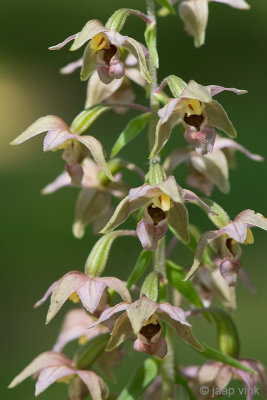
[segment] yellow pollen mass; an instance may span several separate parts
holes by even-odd
[[[88,340],[87,336],[86,335],[82,335],[79,339],[78,341],[79,345],[84,345]]]
[[[246,239],[244,243],[245,245],[249,244],[253,244],[254,242],[254,237],[252,232],[250,228],[247,228],[247,235]]]
[[[188,116],[195,115],[201,115],[203,110],[203,106],[199,100],[193,99],[188,99],[184,101],[184,107],[185,111]]]
[[[154,313],[148,320],[144,322],[143,327],[149,325],[149,324],[158,325],[158,321]]]
[[[104,49],[105,48],[109,48],[110,42],[106,35],[103,33],[98,33],[91,39],[90,46],[92,50],[99,51]]]
[[[75,290],[69,297],[69,301],[70,300],[75,303],[79,303],[80,300],[79,296]]]
[[[171,200],[170,196],[166,195],[168,194],[163,193],[160,197],[161,205],[162,210],[165,211],[169,211],[171,207]]]

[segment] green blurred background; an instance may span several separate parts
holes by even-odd
[[[8,147],[9,142],[40,116],[54,113],[69,122],[82,110],[85,98],[86,84],[80,82],[77,72],[70,76],[61,76],[57,73],[60,67],[78,58],[79,54],[70,53],[66,48],[59,52],[49,52],[47,48],[79,30],[91,17],[106,21],[114,9],[128,7],[144,9],[144,0],[98,0],[62,1],[11,0],[1,3],[0,28],[1,32],[0,95],[1,145],[0,149],[2,244],[2,327],[1,398],[27,400],[34,397],[33,383],[29,380],[12,391],[5,388],[11,379],[38,354],[52,347],[64,315],[64,311],[48,326],[43,326],[48,304],[35,311],[32,306],[52,282],[71,269],[82,269],[94,240],[89,227],[83,240],[73,239],[71,227],[77,190],[64,189],[53,195],[41,197],[40,190],[62,171],[64,165],[59,153],[43,154],[41,144],[43,138],[37,138],[18,147]],[[159,79],[173,72],[185,80],[194,79],[203,84],[216,84],[249,90],[247,95],[238,97],[230,93],[222,94],[218,98],[225,106],[239,133],[238,141],[252,151],[266,156],[266,103],[267,81],[266,77],[267,1],[259,0],[253,3],[250,12],[235,10],[221,4],[210,4],[210,16],[207,33],[207,44],[199,49],[195,49],[191,38],[185,34],[181,20],[173,16],[159,20],[158,35],[160,62]],[[266,305],[267,300],[266,241],[263,232],[256,230],[255,235],[256,245],[244,248],[243,264],[260,294],[252,296],[241,285],[238,289],[238,310],[234,315],[242,342],[242,357],[260,358],[267,366],[267,336]],[[223,205],[233,218],[242,209],[250,208],[266,214],[266,163],[254,163],[238,153],[238,169],[230,172],[231,193],[226,196],[215,190],[212,197]],[[119,239],[112,251],[107,273],[126,278],[134,264],[141,247],[134,239]],[[89,132],[103,142],[107,153],[129,118],[135,112],[130,112],[123,117],[110,113],[95,123]],[[145,131],[122,155],[146,170],[148,162]],[[203,360],[178,340],[178,360],[185,365]],[[215,344],[215,328],[195,320],[196,331],[201,339]],[[143,22],[130,17],[124,31],[142,40]],[[39,397],[47,400],[66,398],[65,385],[56,385]],[[204,231],[212,226],[198,209],[190,208],[191,221],[201,224]],[[177,263],[190,266],[191,255],[185,254],[183,248],[178,246],[173,257]],[[123,362],[123,374],[118,383],[120,388],[136,366]],[[173,134],[168,149],[184,144],[182,136]],[[182,185],[185,173],[183,168],[175,173]],[[134,358],[138,364],[142,356],[137,354]],[[141,182],[135,179],[134,184],[138,186]]]

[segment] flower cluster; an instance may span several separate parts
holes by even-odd
[[[96,19],[89,20],[79,33],[73,35],[49,49],[59,50],[72,41],[70,51],[76,51],[86,45],[83,56],[62,68],[60,73],[67,74],[79,68],[81,81],[88,81],[85,109],[69,125],[56,115],[42,116],[10,144],[16,145],[45,132],[43,151],[62,150],[65,169],[56,179],[42,190],[42,194],[50,194],[64,187],[74,187],[80,190],[76,206],[73,233],[76,238],[83,238],[87,225],[93,225],[94,234],[102,234],[90,251],[83,272],[77,270],[69,271],[51,285],[34,307],[39,307],[51,296],[46,322],[50,322],[68,300],[79,306],[67,313],[57,340],[52,349],[37,356],[10,384],[11,388],[31,376],[37,378],[35,395],[39,394],[55,382],[67,383],[69,400],[85,400],[89,393],[93,400],[136,398],[151,399],[174,399],[177,386],[183,387],[191,399],[202,399],[200,386],[215,387],[221,392],[233,379],[242,380],[248,389],[256,389],[259,382],[265,397],[267,392],[267,380],[263,365],[259,361],[241,358],[237,329],[228,311],[236,308],[237,285],[239,277],[250,291],[255,291],[241,262],[241,246],[255,242],[251,228],[258,227],[267,231],[267,218],[251,209],[242,210],[233,221],[222,207],[209,198],[215,186],[225,195],[230,190],[229,169],[233,167],[237,149],[253,161],[263,161],[262,156],[252,153],[234,140],[238,134],[223,107],[214,97],[225,90],[240,95],[247,91],[215,85],[204,86],[192,80],[187,83],[176,75],[168,75],[159,86],[157,80],[158,56],[156,42],[156,19],[154,0],[147,0],[148,13],[126,8],[115,11],[105,25]],[[108,158],[99,139],[85,133],[95,121],[110,109],[121,115],[131,109],[140,112],[127,125],[117,139]],[[136,239],[141,253],[130,272],[125,259],[125,267],[130,274],[126,282],[115,276],[103,276],[114,239],[127,236]],[[182,0],[179,6],[179,12],[188,33],[194,36],[196,47],[204,44],[208,13],[209,0]],[[107,381],[114,377],[114,370],[128,354],[122,344],[128,340],[135,352],[148,354],[131,382],[127,382],[120,395],[109,393]],[[145,129],[147,122],[149,141],[149,169],[145,172],[134,163],[117,157],[118,153]],[[190,319],[197,315],[216,322],[218,337],[218,349],[210,347],[195,337]],[[176,366],[174,344],[177,337],[209,360],[203,366]],[[145,24],[145,44],[120,33],[129,15],[140,18]],[[218,229],[202,233],[191,221],[190,204],[197,205]],[[193,266],[188,270],[170,259],[174,247],[178,241],[194,254]],[[176,125],[181,125],[186,143],[184,147],[175,149],[162,160],[162,151]],[[134,84],[139,85],[150,98],[149,105],[135,104]],[[78,340],[78,349],[72,360],[63,354],[64,347],[73,340]],[[249,8],[245,0],[213,0],[241,9]],[[174,174],[182,162],[188,166],[188,174],[184,184]],[[128,170],[136,173],[141,181],[138,187],[133,187],[123,174]],[[174,11],[175,1],[163,0],[159,16]],[[219,299],[220,309],[212,304]],[[124,223],[128,228],[115,229]],[[187,189],[186,184],[201,194]],[[165,90],[168,86],[172,98]],[[122,300],[117,303],[117,294]],[[246,400],[253,399],[250,393]]]

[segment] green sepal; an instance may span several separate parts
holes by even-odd
[[[127,289],[131,289],[131,288],[145,272],[149,265],[153,252],[144,250],[142,250],[132,271],[127,281],[126,285]]]
[[[180,266],[169,260],[167,260],[166,265],[166,273],[169,283],[191,303],[199,308],[203,307],[203,304],[200,298],[191,281],[183,281],[186,275],[184,269]]]
[[[158,4],[167,9],[172,15],[176,15],[175,9],[173,7],[168,1],[169,0],[156,0]]]
[[[98,104],[100,105],[95,105],[81,112],[73,121],[70,128],[73,133],[80,135],[86,131],[95,121],[97,118],[101,116],[104,112],[109,110],[111,107],[104,105]]]
[[[222,207],[214,201],[208,198],[202,197],[200,198],[210,207],[213,212],[208,212],[206,208],[201,205],[201,203],[199,203],[199,205],[206,213],[208,217],[218,229],[219,229],[227,225],[230,221],[230,217]]]
[[[184,89],[186,88],[187,84],[180,78],[174,75],[170,75],[166,78],[165,79],[166,81],[173,96],[173,97],[177,98],[180,97]]]
[[[148,275],[143,283],[141,290],[141,295],[145,295],[147,298],[156,302],[157,302],[159,293],[159,275],[155,270]]]
[[[167,178],[166,174],[163,168],[158,160],[157,159],[155,160],[151,160],[149,170],[149,183],[152,185],[156,185],[166,180]]]
[[[136,236],[135,231],[120,230],[111,232],[102,236],[95,244],[90,253],[86,261],[85,266],[85,273],[91,276],[98,276],[102,274],[106,266],[111,248],[112,245],[115,239],[121,236]]]
[[[107,29],[112,30],[119,32],[121,31],[125,23],[127,18],[130,14],[131,13],[131,9],[126,8],[123,8],[116,10],[108,20],[105,26]]]
[[[74,358],[75,364],[78,369],[86,369],[90,367],[101,354],[104,350],[110,338],[110,334],[109,333],[105,333],[94,337],[93,338],[88,340],[76,353]]]
[[[126,126],[118,138],[113,146],[110,157],[112,158],[116,156],[121,150],[124,147],[136,137],[145,127],[147,123],[150,113],[144,113],[132,119]]]
[[[159,364],[156,360],[152,358],[147,358],[144,362],[137,370],[135,374],[128,385],[124,388],[117,399],[118,400],[137,400],[145,391],[152,383],[156,378],[159,372]]]
[[[156,25],[155,21],[147,25],[146,29],[144,34],[146,43],[147,46],[154,64],[156,68],[159,68],[159,59],[157,50],[156,35]]]

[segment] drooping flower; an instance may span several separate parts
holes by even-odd
[[[144,352],[149,354],[153,354],[163,359],[167,352],[167,345],[165,340],[162,336],[162,325],[160,321],[162,320],[175,329],[176,333],[187,343],[191,346],[201,351],[203,349],[201,345],[194,336],[190,325],[186,320],[185,312],[181,308],[172,306],[168,303],[158,303],[149,299],[143,294],[139,299],[132,303],[123,302],[118,304],[103,311],[99,319],[89,327],[94,327],[103,322],[107,321],[117,313],[127,311],[119,316],[115,322],[111,337],[107,345],[106,350],[111,351],[127,339],[134,333],[137,337],[134,343],[134,349],[139,352]]]
[[[74,40],[70,50],[76,50],[82,47],[87,41],[88,43],[84,53],[81,74],[82,80],[87,80],[91,73],[96,69],[102,82],[108,84],[114,80],[122,78],[125,74],[125,70],[120,47],[124,48],[138,60],[138,67],[143,78],[149,82],[152,80],[146,64],[146,57],[144,47],[138,42],[132,38],[122,35],[117,31],[108,29],[99,21],[95,19],[89,21],[77,35],[72,35],[57,45],[50,47],[51,50],[59,50],[69,42]]]
[[[205,41],[205,35],[208,19],[208,8],[209,2],[213,2],[212,1],[226,4],[234,8],[247,10],[251,7],[248,4],[245,0],[185,0],[180,3],[179,8],[179,14],[185,25],[185,29],[189,35],[194,36],[194,42],[196,47],[203,45]]]
[[[244,392],[247,400],[253,400],[254,396],[259,395],[259,393],[257,384],[260,383],[264,399],[267,395],[267,380],[265,368],[259,361],[250,359],[239,359],[239,361],[247,367],[256,371],[259,374],[253,374],[216,361],[208,362],[201,366],[180,367],[180,373],[189,380],[196,396],[198,400],[207,399],[220,398],[222,394],[226,394],[223,391],[228,385],[232,379],[242,381],[244,382],[246,389]],[[207,390],[202,397],[200,387],[207,386]]]
[[[231,91],[239,95],[247,92],[233,88],[226,88],[215,85],[203,86],[192,80],[186,86],[186,83],[179,97],[172,98],[168,101],[167,105],[158,111],[160,119],[157,125],[155,136],[155,143],[150,156],[151,157],[160,152],[168,140],[174,126],[181,120],[185,130],[184,137],[189,144],[194,147],[198,154],[203,155],[212,152],[216,137],[215,127],[224,132],[229,136],[234,138],[237,134],[233,125],[222,106],[217,101],[213,100],[213,96],[223,91]]]
[[[73,233],[76,238],[80,238],[84,235],[86,224],[93,223],[95,233],[100,231],[107,222],[111,216],[114,210],[112,204],[112,196],[119,198],[123,198],[128,193],[128,187],[121,179],[121,175],[117,173],[114,177],[114,181],[106,180],[103,183],[100,178],[100,169],[90,158],[86,157],[80,165],[82,169],[82,174],[77,174],[76,164],[74,165],[67,165],[67,170],[60,175],[51,183],[45,187],[42,191],[43,194],[50,194],[63,187],[69,186],[73,186],[81,188],[76,204],[75,217],[73,227]],[[129,164],[129,167],[136,168],[133,164]]]
[[[82,400],[88,396],[88,390],[93,400],[103,400],[107,398],[109,394],[108,388],[103,379],[94,372],[89,370],[81,370],[76,368],[75,363],[63,354],[53,351],[49,351],[41,354],[37,357],[18,375],[14,379],[10,384],[8,388],[12,388],[16,386],[24,380],[31,376],[35,376],[38,374],[36,385],[35,395],[37,396],[55,382],[64,382],[71,385],[77,378],[85,384],[87,390],[83,397],[78,397]],[[81,388],[84,393],[84,389],[81,386]]]
[[[137,235],[143,247],[147,250],[154,250],[157,246],[158,241],[167,231],[167,224],[168,222],[181,238],[186,242],[189,240],[188,225],[188,212],[183,202],[192,201],[201,202],[205,207],[205,203],[200,200],[199,197],[192,192],[181,188],[176,182],[173,176],[169,176],[165,181],[155,185],[145,184],[139,187],[130,190],[128,196],[123,199],[116,209],[108,224],[102,229],[101,233],[106,233],[111,231],[121,224],[135,211],[145,206],[143,219],[137,224]]]
[[[79,271],[71,271],[63,276],[62,278],[55,282],[50,286],[45,294],[35,305],[35,308],[43,304],[52,293],[51,300],[46,320],[46,324],[50,322],[61,308],[68,298],[76,303],[81,302],[85,309],[94,315],[99,305],[104,291],[107,286],[112,288],[121,296],[123,300],[129,302],[132,300],[129,292],[122,281],[114,277],[92,277]]]
[[[69,166],[73,166],[76,176],[81,176],[82,170],[79,165],[86,155],[86,150],[91,153],[99,168],[103,170],[108,177],[113,181],[113,178],[105,160],[103,149],[101,144],[97,139],[92,136],[83,136],[73,133],[66,123],[61,118],[51,115],[40,118],[36,121],[20,135],[10,143],[13,145],[18,145],[35,136],[39,135],[40,133],[47,132],[43,144],[43,151],[49,151],[64,150],[63,157]]]
[[[261,214],[249,209],[247,209],[238,214],[235,219],[219,229],[205,232],[200,238],[195,253],[194,261],[192,266],[186,277],[187,280],[195,273],[201,262],[203,252],[206,246],[212,241],[222,236],[221,250],[222,252],[222,258],[229,258],[230,261],[236,262],[239,250],[234,249],[237,243],[244,244],[250,244],[254,243],[253,233],[252,235],[251,227],[258,227],[264,230],[267,230],[267,219]]]
[[[190,186],[202,192],[208,196],[211,194],[215,185],[224,193],[228,193],[230,188],[228,170],[232,165],[236,149],[241,152],[254,161],[263,161],[263,157],[259,155],[250,152],[240,144],[230,139],[221,137],[217,134],[213,152],[202,156],[198,155],[195,151],[188,148],[179,148],[173,151],[166,159],[164,163],[164,167],[168,175],[173,173],[174,169],[184,162],[187,164],[189,172],[185,182]]]

